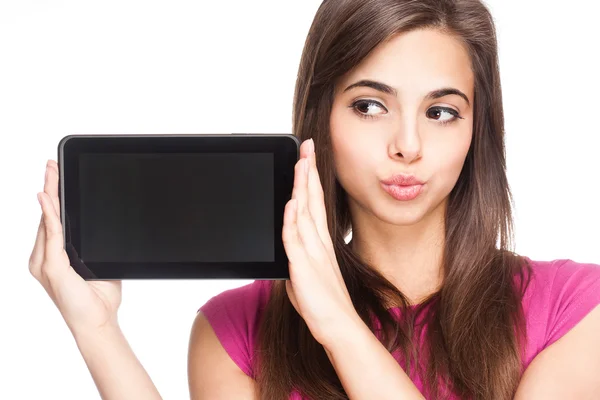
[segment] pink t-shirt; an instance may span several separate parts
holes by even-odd
[[[578,263],[571,260],[535,261],[528,259],[532,266],[533,274],[523,300],[523,304],[527,328],[527,341],[525,367],[529,365],[536,355],[562,337],[600,303],[600,264]],[[222,345],[231,358],[247,376],[255,378],[252,364],[253,346],[257,337],[259,318],[269,297],[271,281],[257,280],[250,284],[225,291],[212,298],[200,308],[215,332]],[[410,376],[415,385],[422,391],[423,385],[419,377]],[[290,400],[300,400],[304,399],[295,391],[290,395]],[[399,309],[391,309],[397,316]]]

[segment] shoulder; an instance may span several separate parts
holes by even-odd
[[[253,350],[256,342],[260,319],[262,312],[268,301],[270,294],[272,281],[264,280],[257,280],[249,284],[224,291],[208,300],[198,311],[202,314],[214,332],[221,345],[234,363],[248,376],[254,377],[253,364]]]
[[[524,294],[523,303],[527,326],[528,352],[527,363],[542,350],[551,345],[572,329],[600,303],[600,264],[576,262],[570,259],[559,259],[547,261],[532,260],[525,257],[531,267],[532,275],[528,286]]]
[[[528,338],[528,358],[525,364],[526,370],[518,390],[516,399],[542,398],[546,399],[571,398],[589,398],[590,394],[600,389],[600,381],[596,372],[600,366],[600,281],[600,264],[579,263],[569,259],[548,261],[531,261],[533,275],[527,297],[524,301],[528,303],[527,312]]]
[[[218,399],[222,398],[255,399],[256,386],[253,379],[243,372],[229,356],[219,341],[206,318],[202,312],[198,312],[192,326],[189,343],[187,371],[190,397],[191,400],[202,399]]]

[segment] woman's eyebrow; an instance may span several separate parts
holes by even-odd
[[[394,88],[384,83],[371,80],[362,80],[348,86],[344,91],[345,92],[357,87],[368,87],[381,92],[392,95],[397,96],[397,90]],[[446,88],[437,89],[430,92],[425,96],[425,99],[435,99],[449,95],[457,95],[464,99],[470,107],[470,103],[467,96],[463,92],[458,89],[450,87],[444,87]]]

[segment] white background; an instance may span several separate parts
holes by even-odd
[[[27,264],[41,213],[35,194],[42,189],[46,159],[56,159],[56,144],[66,134],[119,133],[290,133],[293,89],[302,46],[320,0],[190,1],[58,1],[2,0],[0,4],[0,126],[1,144],[0,287],[0,399],[91,399],[100,398],[67,327],[43,289],[28,272]],[[548,1],[488,1],[497,24],[506,122],[509,179],[516,198],[516,251],[537,260],[570,258],[576,261],[600,263],[599,124],[599,4],[593,0]],[[165,399],[188,399],[186,364],[189,330],[197,309],[216,293],[251,281],[125,281],[120,320],[124,333]]]

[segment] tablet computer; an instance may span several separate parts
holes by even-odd
[[[299,157],[299,140],[291,134],[217,134],[171,135],[70,135],[63,138],[58,145],[59,187],[61,214],[66,250],[73,268],[86,280],[199,278],[237,279],[289,279],[288,261],[281,238],[284,208],[292,193],[295,164]]]

